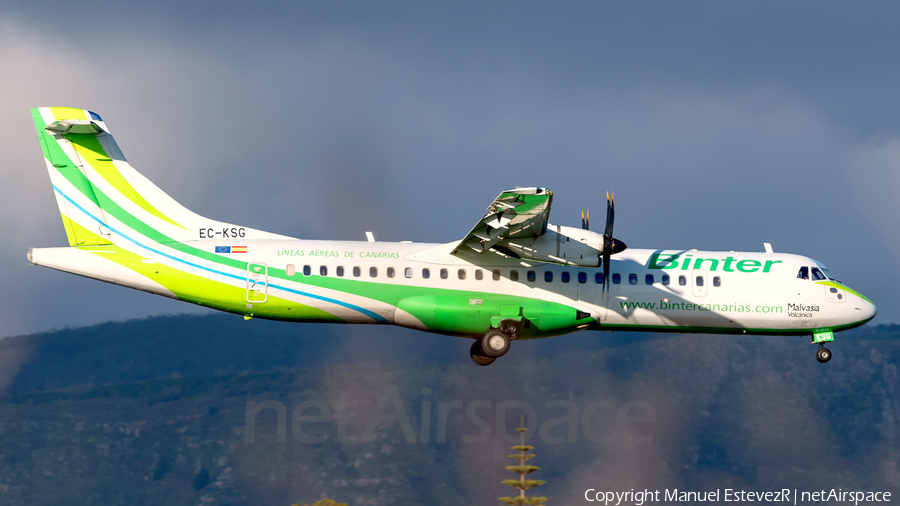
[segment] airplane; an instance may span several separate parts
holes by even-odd
[[[188,210],[135,170],[126,160],[101,117],[90,110],[65,107],[39,107],[31,111],[68,240],[68,247],[30,248],[26,259],[34,264],[252,318],[302,322],[385,324],[473,339],[469,354],[476,365],[488,365],[507,353],[513,341],[551,337],[584,330],[806,336],[817,346],[816,359],[823,364],[833,356],[824,344],[834,340],[834,333],[863,325],[876,316],[876,307],[869,299],[836,279],[823,264],[806,256],[773,252],[767,242],[764,252],[703,251],[692,249],[633,249],[613,237],[615,198],[607,194],[607,217],[603,232],[590,231],[590,214],[583,214],[581,228],[548,223],[554,193],[544,187],[519,187],[503,192],[489,204],[487,212],[462,239],[447,243],[379,242],[367,231],[367,241],[304,240],[206,218]]]

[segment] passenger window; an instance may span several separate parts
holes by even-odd
[[[412,278],[413,276],[413,269],[409,267],[408,267],[404,269],[404,276],[407,278]]]
[[[715,276],[713,279],[713,286],[716,287],[720,287],[721,285],[721,279],[719,276]]]
[[[458,272],[458,279],[463,280],[467,279],[466,278],[466,270],[464,269],[459,269]]]
[[[483,278],[483,271],[479,269],[478,268],[475,272],[475,279],[478,280],[482,280]]]
[[[395,271],[393,267],[388,267],[386,273],[388,278],[393,278],[395,274]]]
[[[360,267],[356,266],[354,266],[352,272],[354,277],[360,277],[361,275],[361,271]]]
[[[518,281],[519,277],[518,272],[517,270],[511,270],[510,273],[510,280],[513,281]]]
[[[600,284],[602,284],[604,281],[604,276],[602,272],[599,272],[595,273],[595,283]]]
[[[428,279],[430,276],[430,270],[427,268],[423,268],[422,271],[422,276],[424,279]]]
[[[633,273],[629,274],[629,284],[634,285],[636,285],[638,282],[638,277],[636,273]]]
[[[310,276],[311,274],[311,268],[309,265],[305,265],[303,268],[303,274],[306,276]]]
[[[320,269],[320,276],[327,276],[328,270],[327,266],[321,266]]]
[[[679,278],[679,285],[682,286],[686,286],[686,276],[682,275],[680,275]]]
[[[564,283],[568,283],[570,280],[570,273],[566,271],[566,272],[561,273],[561,281]]]
[[[695,280],[696,286],[700,287],[704,286],[704,280],[703,276],[696,276]]]
[[[612,276],[613,285],[614,284],[620,284],[621,280],[621,277],[619,273],[614,273]]]
[[[528,271],[527,272],[527,281],[532,282],[534,282],[536,279],[536,275],[535,271],[531,270],[530,270]]]
[[[553,281],[553,275],[552,271],[545,271],[544,276],[545,282],[547,282],[549,283]]]
[[[670,283],[670,276],[667,274],[662,274],[662,284],[666,286],[668,286]]]
[[[446,269],[441,269],[440,272],[440,278],[443,279],[447,279],[449,275],[448,274],[448,270]]]
[[[579,272],[578,275],[578,282],[582,284],[586,283],[587,281],[587,273],[583,272]]]
[[[336,269],[336,275],[340,277],[343,277],[344,275],[344,267],[342,266],[338,266]]]
[[[289,276],[294,276],[296,272],[295,270],[295,266],[292,264],[288,264],[286,267],[286,275]]]
[[[652,274],[646,274],[645,277],[645,284],[648,285],[652,285],[654,282],[654,275]]]
[[[797,278],[807,280],[809,279],[809,268],[806,266],[802,266],[804,267],[801,267],[798,273]]]
[[[816,267],[812,267],[812,278],[817,281],[819,280],[823,280],[827,279],[825,275]]]
[[[500,270],[493,270],[492,273],[492,279],[496,281],[500,279],[501,275]]]
[[[370,277],[374,278],[377,277],[378,273],[378,271],[377,267],[370,267],[369,272]]]

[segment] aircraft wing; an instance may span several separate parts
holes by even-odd
[[[503,191],[490,205],[487,213],[458,244],[452,253],[456,255],[474,256],[484,253],[505,239],[537,237],[546,233],[553,196],[553,192],[546,188],[530,187]],[[506,248],[497,247],[501,250]]]

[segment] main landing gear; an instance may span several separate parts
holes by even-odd
[[[515,339],[517,328],[513,325],[504,325],[505,322],[501,322],[501,329],[492,328],[481,338],[475,341],[470,349],[470,354],[472,359],[477,365],[484,366],[490,365],[498,358],[506,354],[509,351],[511,339]]]
[[[480,366],[486,366],[492,364],[497,358],[482,355],[481,344],[481,340],[475,340],[472,345],[470,349],[470,354],[473,361],[476,364]]]
[[[816,353],[816,358],[818,362],[823,363],[827,362],[832,358],[832,354],[830,350],[824,347],[824,344],[820,343],[819,348]]]

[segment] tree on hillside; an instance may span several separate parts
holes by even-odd
[[[503,480],[503,484],[519,489],[519,497],[505,497],[497,498],[501,501],[512,506],[533,505],[541,505],[548,499],[545,497],[525,497],[525,491],[547,483],[542,480],[531,480],[525,479],[526,475],[540,469],[540,467],[525,464],[525,462],[535,457],[535,454],[525,454],[535,448],[532,446],[528,446],[524,444],[524,434],[526,430],[523,416],[521,419],[521,426],[516,430],[520,432],[520,444],[510,448],[520,453],[508,456],[519,461],[519,465],[509,466],[505,468],[521,476],[516,480]]]
[[[345,503],[338,503],[330,498],[324,498],[309,505],[305,505],[297,504],[291,506],[349,506]]]

